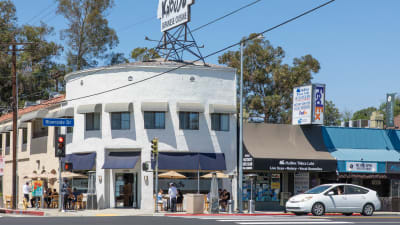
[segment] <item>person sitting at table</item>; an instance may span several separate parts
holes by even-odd
[[[230,200],[230,193],[225,189],[224,189],[221,195],[221,206],[224,211],[226,211],[227,205],[228,200]]]
[[[72,209],[73,208],[73,204],[76,199],[76,198],[72,190],[70,189],[72,188],[68,188],[68,197],[67,199],[68,203],[67,205],[68,209]],[[74,191],[76,191],[76,188],[74,188]]]
[[[51,188],[48,188],[47,191],[44,192],[44,196],[43,197],[45,203],[46,201],[47,207],[50,207],[51,202],[52,192]]]
[[[157,195],[157,203],[161,204],[162,202],[163,204],[163,191],[160,187],[160,189]]]

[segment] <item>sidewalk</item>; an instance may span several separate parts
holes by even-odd
[[[253,214],[243,213],[237,213],[231,214],[224,212],[217,214],[209,214],[207,211],[203,214],[189,214],[185,212],[175,212],[177,213],[163,212],[155,213],[152,211],[148,211],[137,209],[116,209],[88,210],[78,210],[80,211],[69,210],[65,212],[59,212],[58,209],[41,209],[28,208],[27,210],[17,209],[18,210],[4,209],[0,209],[0,213],[13,214],[32,216],[60,217],[81,217],[104,216],[200,216],[241,216],[276,216],[295,215],[291,213],[286,213],[279,211],[257,211]],[[400,215],[400,212],[375,212],[374,215]],[[341,215],[343,214],[337,213],[327,213],[326,215]],[[355,216],[361,214],[354,214]]]

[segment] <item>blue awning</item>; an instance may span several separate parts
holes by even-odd
[[[65,158],[62,158],[62,162],[71,162],[72,164],[73,170],[92,170],[95,165],[96,155],[96,153],[94,152],[92,153],[81,153],[67,154]]]
[[[103,166],[102,169],[133,169],[140,158],[140,152],[110,152],[108,156],[106,158]]]
[[[191,153],[185,152],[187,153],[169,152],[160,152],[158,157],[158,168],[162,170],[209,170],[213,171],[218,170],[226,170],[225,157],[223,153],[195,153],[191,152]],[[154,169],[154,162],[153,160],[152,165]]]

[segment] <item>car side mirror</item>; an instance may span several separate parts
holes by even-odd
[[[330,196],[335,194],[334,193],[333,191],[332,191],[330,191],[326,194]]]

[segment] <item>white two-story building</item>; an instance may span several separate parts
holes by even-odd
[[[199,187],[197,182],[198,172],[202,175],[211,171],[222,171],[227,174],[235,174],[237,162],[236,78],[234,69],[215,65],[197,65],[166,61],[153,61],[149,62],[139,62],[73,72],[65,76],[67,108],[73,108],[75,124],[73,131],[72,140],[68,138],[66,161],[72,162],[74,170],[84,173],[90,171],[89,175],[95,184],[97,208],[131,207],[147,210],[154,210],[154,174],[151,164],[151,140],[157,136],[159,143],[159,172],[174,170],[185,175],[187,179],[159,179],[160,187],[166,193],[169,181],[175,182],[183,193],[209,192],[209,180],[201,179]],[[233,191],[232,196],[236,196],[235,190],[236,184],[236,175],[231,184],[223,183],[223,187]]]

